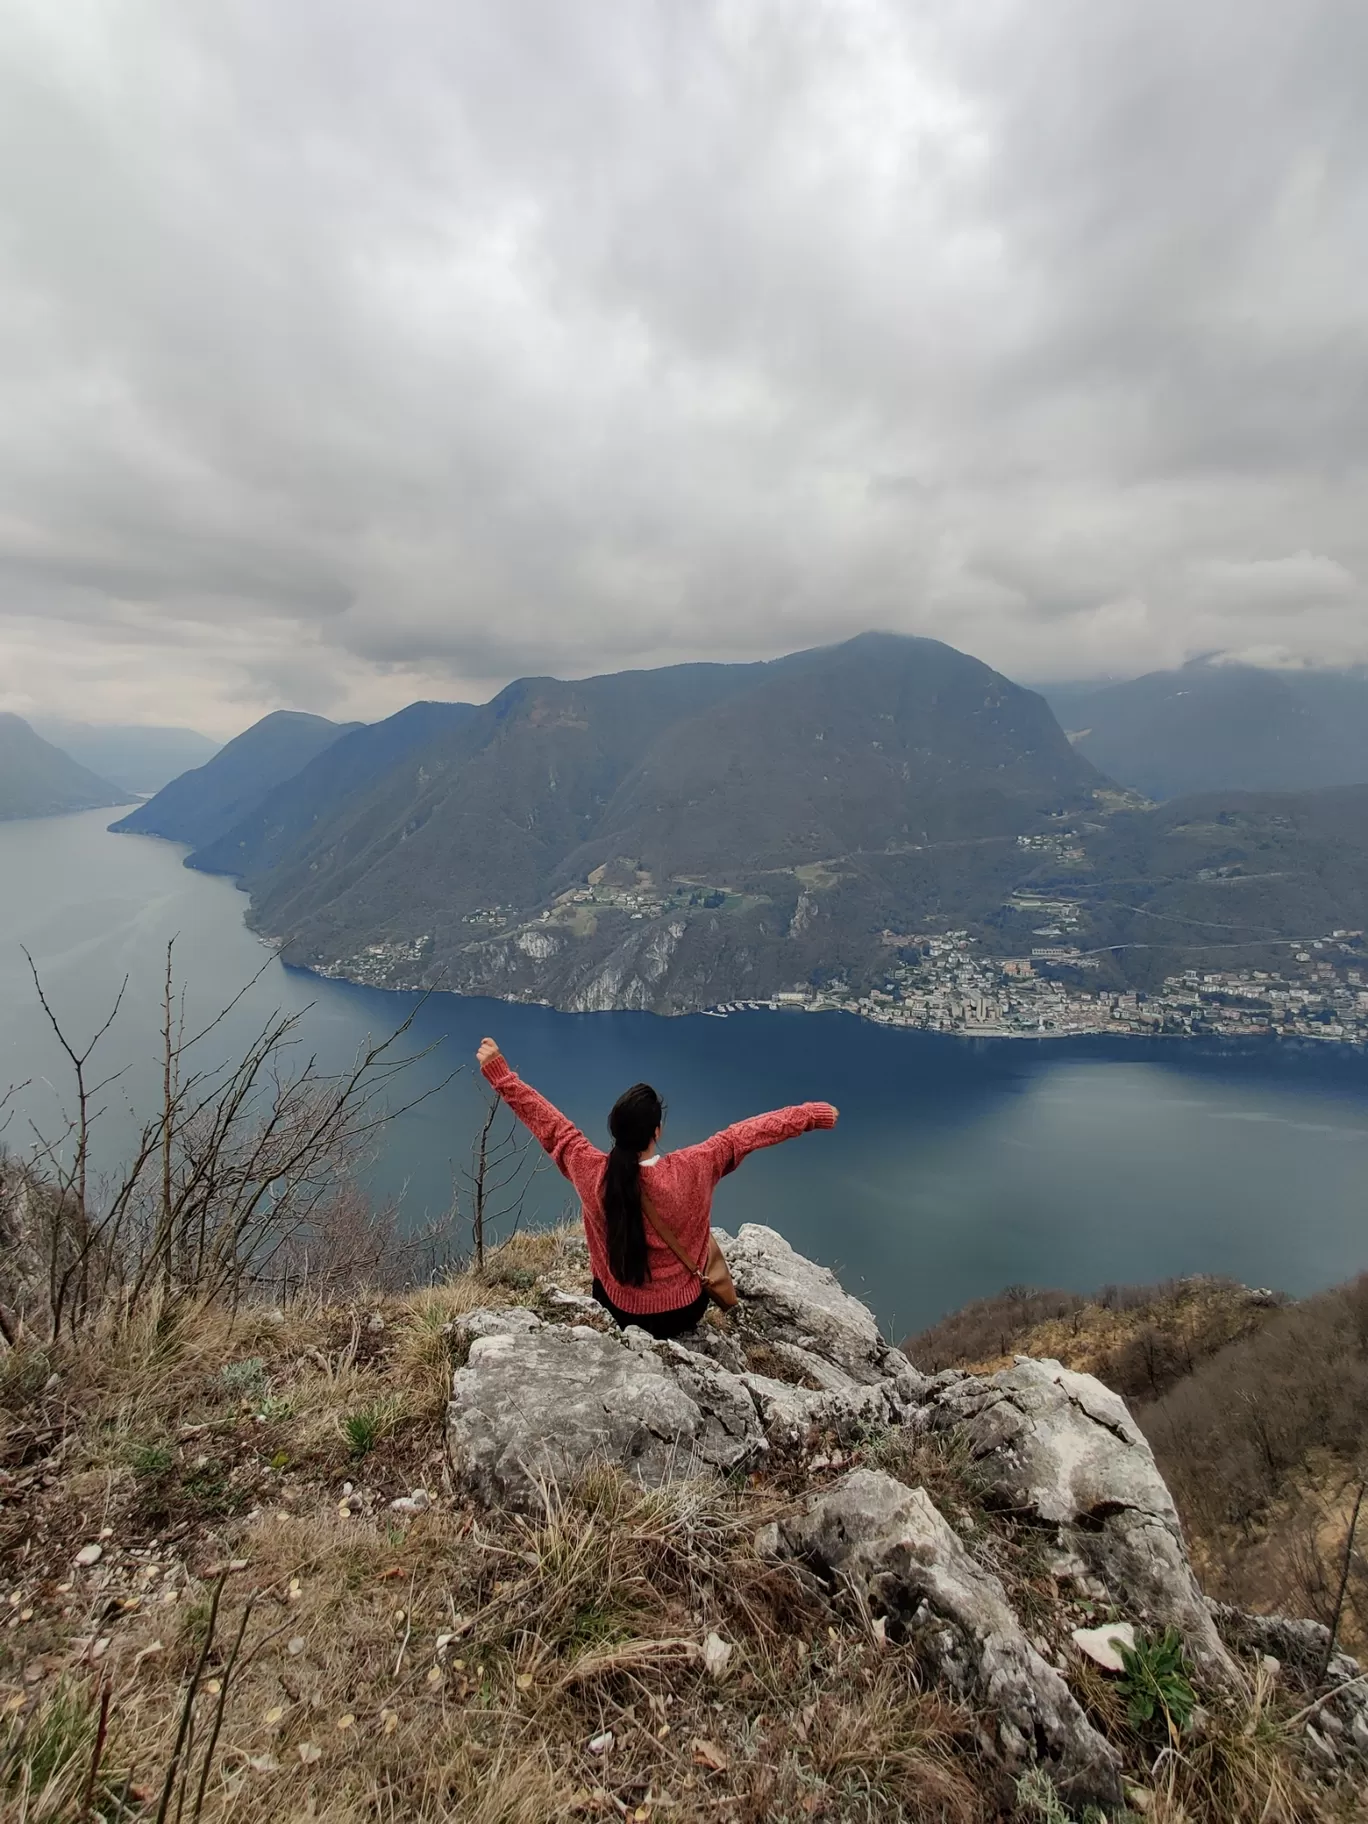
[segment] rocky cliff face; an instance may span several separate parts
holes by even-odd
[[[857,1603],[880,1638],[916,1655],[929,1677],[984,1717],[983,1752],[1017,1777],[1038,1768],[1071,1804],[1119,1805],[1123,1796],[1123,1760],[1084,1700],[1093,1624],[1128,1625],[1143,1637],[1177,1630],[1204,1704],[1229,1706],[1279,1659],[1289,1679],[1304,1680],[1326,1641],[1313,1624],[1247,1616],[1209,1603],[1197,1583],[1171,1496],[1123,1401],[1090,1376],[1025,1356],[997,1374],[921,1373],[881,1338],[871,1312],[770,1229],[751,1224],[723,1242],[742,1301],[737,1311],[674,1342],[655,1342],[640,1330],[616,1331],[593,1301],[561,1284],[540,1286],[536,1306],[474,1309],[453,1324],[457,1361],[445,1437],[455,1492],[487,1508],[539,1512],[550,1494],[606,1463],[648,1486],[699,1476],[768,1477],[787,1494],[783,1511],[756,1536],[755,1553],[825,1587],[832,1601]],[[1368,1765],[1368,1687],[1342,1655],[1331,1668],[1332,1694],[1296,1719],[1328,1766]]]

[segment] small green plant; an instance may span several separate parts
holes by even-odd
[[[174,1453],[166,1444],[159,1442],[134,1442],[128,1446],[128,1462],[135,1476],[142,1480],[157,1480],[169,1472],[174,1462]]]
[[[1143,1729],[1161,1718],[1170,1736],[1174,1739],[1188,1727],[1197,1704],[1196,1694],[1189,1679],[1182,1638],[1172,1626],[1156,1639],[1140,1635],[1134,1648],[1120,1647],[1124,1667],[1118,1686],[1127,1703],[1128,1716],[1132,1726]]]
[[[293,1402],[285,1396],[267,1394],[261,1401],[256,1411],[256,1417],[267,1424],[283,1423],[292,1417],[294,1412]]]
[[[255,1399],[265,1395],[268,1388],[268,1380],[264,1361],[258,1357],[250,1357],[226,1363],[220,1369],[220,1381],[226,1394],[240,1398]]]
[[[2,1760],[4,1786],[13,1789],[22,1785],[36,1798],[52,1783],[72,1775],[89,1760],[97,1722],[87,1694],[64,1680],[30,1715],[7,1725]]]
[[[1075,1824],[1074,1814],[1063,1803],[1048,1773],[1039,1765],[1031,1767],[1019,1777],[1016,1787],[1016,1802],[1021,1811],[1041,1820],[1043,1824]],[[1096,1807],[1089,1804],[1081,1814],[1081,1824],[1106,1824],[1106,1815]],[[1128,1819],[1133,1815],[1126,1811],[1121,1818]]]
[[[400,1415],[400,1402],[391,1398],[372,1402],[347,1415],[341,1422],[341,1432],[354,1459],[361,1459],[394,1429]]]
[[[180,1480],[181,1495],[206,1514],[225,1515],[235,1512],[246,1503],[245,1491],[232,1489],[227,1466],[215,1460],[205,1459],[196,1462]]]
[[[490,1286],[501,1287],[517,1292],[527,1292],[534,1288],[537,1282],[537,1273],[533,1269],[507,1265],[490,1264],[484,1271],[485,1282]]]

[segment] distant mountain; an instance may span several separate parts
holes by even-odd
[[[82,766],[69,755],[40,737],[27,722],[12,714],[0,713],[0,820],[33,817],[112,806],[127,802],[127,793]]]
[[[240,874],[252,893],[254,925],[285,942],[288,959],[380,980],[431,980],[468,991],[539,995],[568,1006],[711,1004],[720,982],[758,995],[821,971],[865,968],[887,922],[944,896],[926,854],[977,855],[985,842],[1015,854],[1014,837],[1093,804],[1104,781],[1069,744],[1042,698],[939,642],[869,634],[839,646],[758,665],[690,665],[576,681],[520,679],[485,706],[423,704],[342,738],[196,850],[190,865]]]
[[[1043,691],[1080,752],[1116,781],[1158,799],[1209,791],[1301,791],[1368,782],[1368,676],[1361,672],[1278,671],[1196,660],[1176,671],[1158,672],[1121,683],[1044,686]]]
[[[34,721],[38,733],[70,755],[75,761],[114,783],[124,792],[124,799],[152,794],[180,774],[204,764],[218,751],[219,744],[188,728],[95,724],[48,718]]]
[[[259,876],[285,860],[294,848],[307,840],[317,826],[343,811],[354,831],[364,827],[370,792],[410,755],[426,750],[482,713],[470,705],[420,702],[377,724],[356,726],[328,745],[291,778],[275,788],[218,840],[204,845],[188,858],[190,866],[213,873]]]
[[[198,848],[213,843],[258,804],[265,794],[291,777],[356,724],[342,725],[302,712],[281,711],[270,714],[220,749],[203,765],[172,780],[149,801],[111,827],[118,831],[160,836]]]

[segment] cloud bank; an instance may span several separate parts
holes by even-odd
[[[1137,671],[1217,650],[1335,663],[1368,661],[1368,113],[1361,104],[1368,10],[1332,0],[1149,0],[908,4],[906,0],[654,0],[610,6],[588,0],[247,0],[219,9],[165,0],[10,0],[0,33],[0,707],[235,729],[272,706],[376,716],[418,695],[483,695],[515,674],[769,655],[876,625],[938,636],[1024,678]]]

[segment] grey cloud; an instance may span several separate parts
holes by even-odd
[[[90,11],[15,0],[0,27],[0,701],[40,707],[63,683],[35,628],[64,645],[92,702],[165,720],[163,699],[223,731],[276,702],[373,715],[413,695],[484,691],[523,671],[579,672],[696,657],[758,657],[880,623],[949,639],[1022,676],[1144,668],[1215,647],[1347,662],[1368,658],[1368,531],[1362,455],[1368,424],[1368,329],[1360,305],[1368,234],[1368,122],[1359,103],[1368,15],[1332,0],[1181,0],[982,9],[895,0],[674,0],[612,10],[577,0],[400,0],[383,10],[352,0],[191,10],[166,0],[119,0]],[[120,655],[143,652],[142,698]]]

